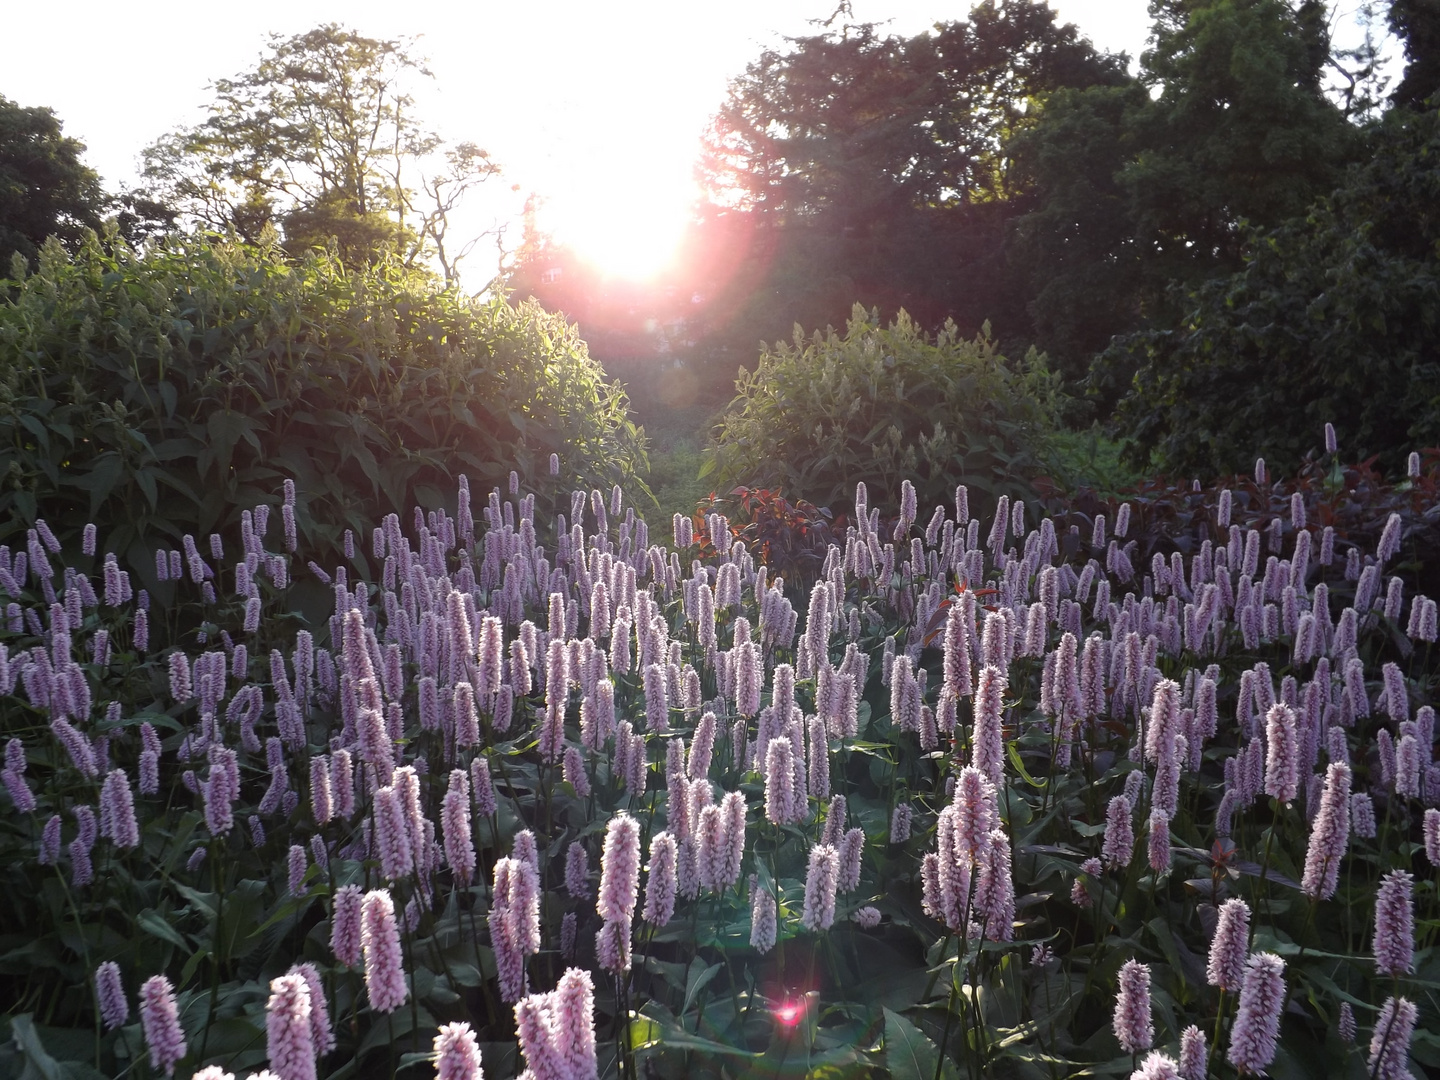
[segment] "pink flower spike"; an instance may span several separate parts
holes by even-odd
[[[319,971],[313,963],[304,962],[293,966],[287,974],[299,976],[305,980],[310,993],[310,1023],[312,1043],[317,1055],[323,1057],[335,1048],[336,1040],[332,1029],[322,980]]]
[[[537,1080],[568,1080],[568,1074],[559,1044],[560,1039],[549,994],[531,994],[516,1002],[514,1008],[516,1031],[521,1052],[528,1067],[527,1072]]]
[[[362,957],[361,930],[361,915],[363,894],[360,886],[351,884],[340,887],[334,897],[331,925],[331,948],[337,962],[351,968],[359,967]]]
[[[119,966],[115,961],[106,961],[99,965],[95,973],[95,985],[101,1018],[107,1031],[122,1025],[129,1018],[129,1005],[124,993]]]
[[[152,1068],[163,1071],[166,1076],[173,1076],[176,1065],[188,1052],[184,1033],[179,1021],[179,1012],[173,988],[166,976],[156,975],[145,981],[140,989],[140,1016]]]
[[[366,985],[372,1007],[377,1012],[391,1013],[407,1000],[408,993],[402,959],[400,937],[392,899],[388,890],[372,890],[364,896],[361,911],[361,935]]]
[[[594,1028],[594,988],[591,976],[586,970],[571,967],[561,977],[553,995],[556,1026],[561,1042],[562,1054],[569,1068],[569,1080],[598,1080],[598,1064]]]
[[[652,836],[644,907],[642,917],[653,926],[663,926],[669,923],[674,911],[677,883],[677,845],[673,836],[667,831],[661,831]]]
[[[1181,1076],[1177,1061],[1165,1054],[1157,1051],[1149,1054],[1140,1065],[1131,1075],[1130,1080],[1180,1080]]]
[[[1409,1080],[1411,1075],[1408,1069],[1408,1051],[1418,1014],[1415,1004],[1402,997],[1391,996],[1382,1007],[1372,1037],[1367,1065],[1371,1076],[1379,1080]]]
[[[1221,904],[1214,938],[1211,945],[1207,968],[1207,980],[1212,985],[1231,992],[1240,989],[1244,973],[1248,941],[1250,910],[1244,899],[1232,897]]]
[[[1227,1060],[1242,1073],[1262,1074],[1272,1061],[1275,1055],[1285,991],[1283,975],[1284,961],[1275,954],[1262,952],[1252,955],[1246,964],[1237,1013],[1232,1030]]]
[[[1150,995],[1150,972],[1147,965],[1132,959],[1122,966],[1119,973],[1119,990],[1117,994],[1113,1022],[1114,1031],[1124,1052],[1133,1055],[1152,1046],[1154,1037]]]
[[[312,1038],[310,992],[308,982],[299,974],[290,974],[271,980],[271,994],[266,1007],[267,1053],[271,1070],[282,1080],[316,1080],[315,1051]]]
[[[607,826],[605,843],[602,855],[600,891],[596,911],[607,923],[622,920],[629,922],[637,901],[640,865],[640,825],[636,819],[622,812],[611,818]]]
[[[1008,676],[1000,667],[988,664],[981,671],[974,707],[974,740],[972,764],[993,784],[999,785],[1002,779],[1005,752],[1002,731],[1003,709],[1003,696],[1008,686]]]
[[[1181,1080],[1206,1080],[1207,1048],[1206,1038],[1200,1028],[1190,1024],[1182,1033],[1177,1071]]]
[[[1374,951],[1377,969],[1382,973],[1395,977],[1413,971],[1414,925],[1412,890],[1413,878],[1407,871],[1397,870],[1383,876],[1377,892],[1375,914]]]
[[[464,1021],[441,1025],[434,1041],[433,1048],[436,1060],[436,1080],[483,1080],[480,1048],[470,1025]]]
[[[1291,803],[1298,793],[1299,774],[1299,751],[1296,718],[1294,712],[1285,704],[1277,703],[1268,711],[1266,719],[1266,763],[1264,787],[1265,793],[1283,803]]]
[[[1345,762],[1335,761],[1328,766],[1323,791],[1307,849],[1301,890],[1312,899],[1330,900],[1337,888],[1340,865],[1348,844],[1350,828],[1350,800],[1351,770]]]
[[[827,930],[834,922],[836,892],[839,872],[838,853],[833,847],[821,844],[811,849],[805,888],[805,894],[802,923],[808,930]]]
[[[1102,848],[1102,859],[1108,868],[1122,868],[1128,865],[1132,859],[1134,847],[1134,835],[1131,817],[1132,808],[1129,800],[1122,794],[1113,797],[1108,804],[1106,826]]]

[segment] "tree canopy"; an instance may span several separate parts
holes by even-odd
[[[746,340],[787,335],[792,322],[838,325],[856,300],[893,312],[903,306],[925,324],[937,326],[950,316],[972,333],[988,318],[1011,332],[1025,315],[1006,285],[1002,260],[1006,223],[1027,193],[1012,172],[1006,143],[1034,120],[1034,102],[1062,87],[1124,83],[1124,58],[1102,54],[1038,0],[985,1],[969,15],[909,39],[885,34],[876,25],[848,23],[789,41],[788,50],[767,50],[736,79],[706,138],[700,172],[710,200],[706,217],[749,215],[762,272],[739,279],[746,296],[725,307],[728,322],[714,331]]]
[[[63,134],[61,122],[49,108],[24,107],[0,95],[0,275],[8,271],[12,257],[18,254],[32,265],[47,237],[54,236],[72,251],[80,243],[87,229],[98,229],[106,209],[106,200],[98,174],[81,162],[85,144]]]
[[[168,134],[143,153],[149,193],[194,223],[258,243],[267,227],[278,231],[292,252],[323,245],[332,237],[346,260],[364,260],[383,247],[395,248],[408,264],[433,254],[448,281],[469,248],[448,234],[449,216],[466,191],[499,171],[484,150],[469,142],[449,145],[421,122],[415,107],[414,84],[431,76],[409,41],[369,38],[331,23],[292,37],[271,36],[269,49],[252,70],[216,82],[204,122]]]

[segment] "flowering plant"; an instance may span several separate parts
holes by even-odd
[[[516,475],[477,505],[464,481],[451,511],[386,516],[352,557],[328,568],[296,568],[267,508],[243,516],[239,537],[188,538],[165,563],[172,599],[147,597],[89,531],[75,556],[39,521],[18,549],[0,548],[1,876],[7,1016],[0,1071],[299,1078],[399,1074],[423,1063],[447,1080],[521,1072],[539,1080],[820,1070],[913,1077],[1096,1074],[1159,1076],[1367,1074],[1392,1078],[1440,1064],[1434,936],[1440,924],[1440,767],[1434,760],[1435,603],[1394,572],[1405,546],[1398,515],[1355,557],[1336,555],[1288,503],[1285,527],[1230,528],[1223,499],[1202,507],[1218,539],[1169,558],[1140,559],[1127,505],[1086,531],[1000,499],[994,517],[971,518],[966,490],[926,517],[907,482],[883,534],[865,491],[808,589],[788,586],[740,544],[696,558],[656,542],[620,492],[578,491],[545,523]],[[329,616],[310,623],[287,603],[301,574],[327,578]],[[300,492],[287,484],[275,515],[283,523]]]

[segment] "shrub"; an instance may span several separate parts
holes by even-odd
[[[462,471],[489,487],[514,469],[537,482],[558,453],[561,484],[609,485],[628,480],[644,459],[642,434],[626,419],[624,393],[607,383],[573,328],[533,304],[472,301],[391,260],[351,269],[326,252],[289,262],[278,249],[199,239],[176,240],[143,254],[92,238],[73,258],[51,245],[33,277],[17,264],[0,317],[0,542],[43,518],[72,551],[86,522],[98,524],[100,549],[117,551],[153,587],[155,570],[144,543],[237,529],[242,511],[272,496],[283,474],[297,482],[298,556],[330,564],[339,554],[346,528],[358,531],[416,503],[434,510]]]
[[[1057,382],[1034,351],[1015,364],[998,354],[987,328],[975,340],[961,340],[952,322],[931,339],[903,311],[889,327],[881,327],[876,313],[857,305],[843,335],[831,327],[807,340],[798,326],[793,343],[764,348],[755,371],[741,370],[735,398],[717,428],[704,472],[717,471],[722,485],[778,486],[788,497],[836,507],[848,504],[857,480],[867,483],[873,505],[898,508],[902,479],[914,482],[922,506],[951,500],[957,483],[968,485],[982,507],[1001,496],[1032,496],[1030,480],[1043,471],[1058,404]]]
[[[1343,444],[1364,456],[1379,454],[1387,471],[1396,472],[1410,448],[1440,440],[1440,367],[1436,361],[1440,332],[1440,219],[1433,211],[1440,197],[1440,114],[1395,111],[1376,129],[1374,157],[1351,170],[1342,186],[1303,217],[1250,238],[1246,266],[1238,273],[1205,281],[1185,297],[1185,314],[1179,325],[1118,338],[1100,359],[1094,380],[1123,379],[1131,383],[1113,423],[1132,460],[1142,465],[1154,459],[1166,470],[1215,474],[1242,469],[1256,452],[1285,470],[1297,468],[1324,422],[1333,421]]]

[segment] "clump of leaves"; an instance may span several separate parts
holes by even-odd
[[[735,397],[716,429],[701,475],[715,472],[724,484],[776,485],[794,497],[829,506],[847,505],[858,480],[866,482],[874,505],[898,507],[902,479],[912,480],[922,506],[949,501],[957,484],[968,484],[980,508],[1002,496],[1032,496],[1031,480],[1045,471],[1050,434],[1055,428],[1060,391],[1042,356],[1033,351],[1017,363],[1000,355],[987,327],[974,340],[965,340],[951,321],[930,338],[903,311],[890,326],[881,325],[877,312],[856,306],[843,334],[831,327],[807,339],[797,326],[794,341],[764,348],[753,373],[742,367]]]
[[[73,258],[52,244],[32,277],[17,265],[0,321],[0,542],[44,518],[70,551],[87,521],[98,524],[101,548],[119,552],[150,586],[155,582],[147,542],[237,528],[242,510],[273,497],[281,476],[293,476],[302,495],[296,511],[301,559],[336,560],[347,528],[357,532],[413,505],[435,509],[462,470],[486,484],[501,482],[513,468],[529,478],[545,474],[552,452],[561,458],[559,482],[595,486],[629,481],[645,462],[643,435],[627,420],[625,394],[609,384],[572,326],[532,304],[472,301],[389,258],[353,269],[325,251],[291,262],[280,249],[188,238],[136,253],[119,242],[89,241]]]
[[[721,538],[726,546],[739,539],[757,560],[791,584],[811,584],[818,576],[828,548],[835,541],[833,513],[828,509],[802,500],[791,503],[778,490],[735,487],[727,496],[718,496],[713,492],[699,503],[693,518],[695,534],[703,556],[712,557],[716,554],[715,538],[710,536],[710,521],[713,514],[724,514],[728,527],[728,536]]]

